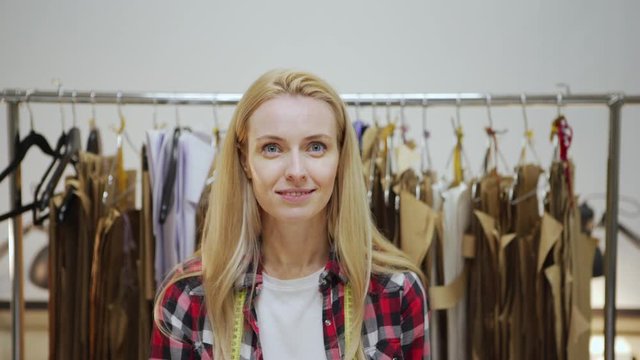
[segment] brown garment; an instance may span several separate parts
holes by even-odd
[[[147,348],[147,343],[139,343],[135,335],[139,333],[140,322],[138,309],[140,294],[140,289],[136,274],[137,270],[138,248],[137,234],[139,234],[139,211],[130,211],[117,218],[107,235],[107,243],[104,248],[110,247],[110,253],[105,249],[106,260],[105,264],[116,269],[106,280],[105,287],[105,324],[109,331],[104,331],[103,334],[108,350],[101,359],[137,359],[139,346]]]
[[[400,176],[400,180],[394,191],[400,193],[400,247],[407,255],[423,272],[427,281],[424,285],[428,290],[432,286],[445,286],[444,280],[442,236],[443,231],[441,214],[432,209],[423,199],[433,199],[431,185],[431,180],[428,176],[420,182],[412,170],[407,170]],[[438,311],[434,309],[433,305],[437,299],[430,297],[431,304],[430,308],[435,311],[430,320],[430,332],[432,347],[432,355],[441,358],[446,358],[447,350],[446,311],[442,310]],[[420,199],[416,198],[419,193]]]
[[[393,191],[400,194],[399,239],[400,247],[407,255],[423,272],[427,281],[424,285],[429,291],[430,308],[433,312],[430,321],[431,354],[433,358],[446,359],[448,351],[447,312],[446,308],[436,308],[445,303],[450,303],[454,296],[450,284],[445,284],[443,256],[443,231],[442,214],[432,208],[433,202],[432,180],[430,172],[425,174],[421,180],[410,168],[402,173]]]
[[[139,343],[138,338],[140,326],[140,290],[137,272],[139,242],[137,240],[140,229],[140,211],[134,210],[121,214],[114,210],[100,223],[96,244],[92,273],[92,294],[94,327],[92,333],[94,341],[91,358],[98,359],[139,359],[139,346],[146,346]]]
[[[395,175],[391,171],[391,167],[390,160],[391,152],[388,148],[389,143],[387,139],[393,132],[394,127],[391,125],[381,129],[374,126],[369,127],[365,132],[363,136],[363,141],[362,156],[364,176],[365,182],[368,190],[367,194],[371,211],[378,230],[390,241],[399,247],[400,236],[399,217],[400,201],[398,193],[393,189],[397,182]]]
[[[378,228],[386,238],[399,248],[399,214],[400,200],[393,188],[396,183],[395,177],[386,166],[390,166],[386,158],[388,155],[386,149],[379,149],[375,167],[372,197],[372,212]]]
[[[146,352],[139,352],[138,332],[141,296],[138,287],[137,267],[140,260],[138,250],[139,215],[135,213],[118,216],[119,212],[109,207],[117,202],[132,205],[135,199],[135,171],[129,171],[127,178],[128,184],[124,191],[112,193],[107,207],[102,201],[103,190],[107,187],[106,175],[112,170],[113,158],[81,153],[77,167],[78,177],[67,179],[65,193],[54,197],[50,205],[50,235],[49,270],[50,294],[49,308],[50,326],[49,341],[50,359],[94,359],[147,358]],[[57,220],[65,194],[70,194],[64,221]],[[149,330],[151,309],[150,305],[146,311]],[[107,352],[97,353],[98,346]],[[147,349],[148,340],[140,347]]]
[[[533,360],[542,358],[541,347],[542,330],[538,325],[543,315],[538,312],[540,302],[546,300],[539,297],[536,291],[536,283],[538,275],[537,266],[537,257],[539,245],[539,235],[541,220],[538,207],[537,186],[542,170],[538,165],[524,165],[517,168],[517,176],[512,197],[514,220],[514,230],[517,236],[513,243],[516,249],[514,268],[517,272],[508,284],[515,294],[511,319],[512,329],[510,337],[510,358],[514,359]]]
[[[151,339],[152,317],[152,312],[156,286],[155,287],[154,268],[154,242],[152,224],[152,194],[146,152],[143,147],[142,156],[142,208],[140,212],[139,253],[139,258],[137,262],[137,266],[138,280],[140,292],[138,308],[139,317],[138,350],[138,359],[148,359],[149,355],[149,347],[143,344],[149,344]]]
[[[555,244],[552,251],[552,265],[548,270],[547,276],[551,292],[553,296],[553,314],[551,323],[555,325],[553,339],[549,339],[549,343],[555,345],[555,357],[559,360],[567,359],[567,351],[566,347],[568,336],[569,309],[570,293],[566,287],[568,274],[567,267],[571,266],[570,240],[571,236],[571,208],[573,200],[569,194],[568,185],[565,175],[565,166],[573,167],[570,163],[554,162],[551,167],[549,179],[550,183],[550,190],[548,194],[547,210],[551,216],[561,224],[563,229],[559,239]]]
[[[68,178],[66,194],[55,196],[51,203],[50,210],[50,284],[51,282],[49,312],[51,328],[56,328],[50,332],[50,354],[53,359],[82,359],[87,357],[83,351],[86,347],[87,341],[87,318],[82,316],[80,309],[85,309],[88,301],[88,274],[85,267],[88,262],[88,256],[90,229],[88,225],[89,213],[88,199],[78,188],[78,181]],[[58,218],[61,206],[68,193],[69,198],[63,221]]]
[[[436,222],[440,220],[438,214],[434,211],[426,204],[418,199],[412,194],[405,190],[415,186],[417,182],[413,181],[409,181],[408,186],[400,185],[399,190],[401,191],[400,198],[400,219],[401,248],[414,263],[416,266],[420,266],[424,263],[436,232]]]
[[[510,319],[514,296],[513,289],[507,285],[513,282],[515,272],[510,270],[515,266],[513,257],[514,249],[512,245],[516,234],[510,234],[511,226],[511,216],[509,190],[513,179],[498,175],[494,170],[478,182],[472,185],[472,202],[475,208],[471,223],[472,232],[476,238],[476,257],[472,263],[470,271],[469,299],[468,303],[470,328],[471,356],[476,356],[480,359],[509,359],[509,338],[511,331]]]
[[[134,307],[126,306],[125,314],[130,314],[129,318],[136,318],[136,326],[126,326],[124,332],[118,332],[114,322],[123,321],[122,310],[125,306],[115,307],[118,284],[123,267],[116,265],[132,257],[134,263],[132,272],[127,271],[128,276],[127,280],[119,285],[124,286],[132,281],[139,290],[137,267],[139,259],[138,245],[139,229],[139,213],[133,216],[124,208],[124,213],[114,208],[115,204],[122,204],[133,205],[135,197],[135,175],[135,171],[127,171],[127,185],[124,192],[118,193],[115,186],[109,186],[106,178],[97,178],[97,193],[102,194],[103,188],[112,191],[105,206],[103,202],[100,208],[101,213],[94,237],[93,260],[91,270],[90,313],[90,359],[119,359],[122,346],[130,352],[127,356],[138,356],[138,347],[132,348],[108,333],[109,331],[137,342],[138,336],[138,328],[137,324],[140,290],[135,291]],[[131,223],[136,225],[132,232],[136,251],[130,256],[124,246],[124,236],[125,232],[120,224],[124,215],[131,217]]]
[[[551,191],[549,192],[547,208],[549,212],[556,220],[562,224],[562,232],[553,249],[553,271],[548,276],[553,295],[553,315],[555,327],[554,339],[557,358],[561,360],[565,359],[574,360],[588,357],[591,316],[590,295],[591,291],[590,285],[596,241],[583,235],[580,230],[580,216],[576,205],[577,201],[573,196],[572,192],[575,170],[572,162],[554,162],[551,167],[550,176]]]
[[[91,271],[90,310],[90,359],[100,359],[103,352],[102,330],[105,321],[102,309],[104,308],[103,279],[109,275],[102,272],[103,265],[102,262],[104,250],[104,245],[106,234],[119,214],[116,210],[112,209],[108,215],[99,219],[95,237],[93,253],[93,259]]]

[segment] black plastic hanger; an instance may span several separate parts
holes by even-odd
[[[80,131],[76,126],[75,107],[74,110],[73,127],[66,133],[64,131],[64,114],[61,102],[61,110],[63,127],[63,131],[58,141],[56,148],[54,157],[37,187],[34,196],[34,200],[31,204],[25,205],[6,214],[0,216],[1,221],[7,218],[16,216],[28,210],[33,210],[33,224],[41,224],[49,216],[39,216],[39,212],[44,211],[49,205],[49,203],[54,194],[55,189],[63,174],[68,164],[76,165],[81,147]],[[54,170],[50,178],[48,175]]]
[[[8,166],[0,174],[0,182],[4,180],[4,178],[15,171],[22,161],[31,147],[35,146],[40,149],[45,154],[55,157],[58,155],[50,146],[47,141],[42,135],[37,133],[32,129],[29,134],[21,141],[19,142],[16,155]]]
[[[165,223],[174,200],[174,188],[177,170],[179,144],[179,140],[181,133],[181,129],[179,126],[174,129],[170,156],[164,183],[163,185],[161,203],[159,216],[159,220],[161,224]]]
[[[37,203],[34,199],[34,202],[20,207],[4,214],[0,215],[0,222],[5,220],[19,215],[27,211],[32,210],[33,214],[33,223],[37,225],[42,224],[44,220],[49,216],[47,215],[43,216],[39,216],[37,209]],[[56,147],[54,151],[56,155],[51,163],[48,167],[44,174],[40,183],[36,189],[36,194],[39,193],[40,188],[43,186],[45,179],[47,179],[49,174],[53,168],[56,163],[56,160],[61,156],[62,150],[65,145],[67,141],[67,134],[63,132],[59,138]]]
[[[97,155],[101,154],[101,138],[99,129],[96,127],[92,128],[91,128],[87,141],[87,145],[86,149],[88,153],[92,153]]]
[[[31,128],[28,135],[18,143],[16,154],[9,165],[0,174],[0,182],[4,181],[4,178],[16,170],[24,158],[31,147],[35,146],[41,150],[45,154],[55,157],[58,155],[51,147],[45,137],[34,131],[32,112],[28,101],[30,94],[28,91],[25,102],[28,108]]]
[[[180,127],[180,117],[177,104],[176,103],[175,114],[176,125],[174,129],[170,157],[165,167],[167,170],[165,176],[165,180],[163,185],[161,203],[160,202],[159,220],[160,224],[164,224],[168,216],[174,200],[174,187],[177,174],[177,168],[179,148],[179,141],[182,131],[191,131],[190,127]],[[215,119],[215,113],[214,115],[214,121]]]
[[[34,201],[37,205],[32,209],[33,213],[33,222],[40,225],[48,216],[48,214],[44,216],[38,216],[38,211],[43,211],[49,204],[49,200],[53,197],[56,185],[59,180],[58,172],[63,173],[65,166],[61,165],[65,159],[61,159],[45,190],[51,188],[50,192],[45,191],[42,196],[43,198],[38,201],[38,195],[47,176],[43,177],[42,181],[38,186],[36,190],[36,197]],[[57,223],[62,223],[65,219],[71,202],[75,197],[74,192],[67,188],[65,194],[65,196],[59,208],[57,209],[56,216]],[[65,135],[66,144],[65,151],[65,155],[69,152],[66,150],[71,148],[69,147],[78,146],[77,150],[68,150],[71,151],[75,151],[76,156],[71,155],[69,163],[70,162],[75,166],[78,160],[77,156],[80,146],[79,132],[78,130],[77,140],[69,139],[69,135]],[[50,173],[56,163],[52,163],[48,169],[46,175]],[[69,145],[69,141],[77,142],[77,145]],[[78,129],[74,127],[70,131],[69,133]],[[58,180],[52,185],[57,176]]]
[[[91,93],[92,117],[89,121],[90,125],[90,132],[87,139],[87,146],[86,148],[87,152],[99,155],[102,153],[102,144],[101,139],[100,132],[96,125],[95,97],[95,93],[92,91]]]
[[[81,148],[80,130],[76,127],[72,127],[66,135],[66,141],[63,153],[52,165],[57,163],[52,175],[44,189],[43,194],[36,193],[35,201],[37,204],[38,210],[42,211],[48,207],[50,199],[53,197],[55,189],[68,164],[73,164],[77,163],[79,152]],[[43,182],[38,187],[39,190]]]
[[[80,130],[76,127],[77,120],[75,107],[76,99],[76,92],[72,92],[72,104],[73,126],[68,132],[66,136],[66,142],[64,148],[64,152],[57,163],[56,167],[41,196],[38,191],[42,187],[39,185],[35,195],[35,201],[40,212],[48,207],[51,199],[54,195],[55,189],[61,178],[68,164],[76,165],[79,160],[79,153],[81,150],[81,145]],[[67,191],[63,202],[63,206],[59,209],[57,214],[59,222],[64,220],[68,206],[73,196],[73,191]]]
[[[32,203],[25,205],[22,206],[9,212],[0,215],[0,222],[12,218],[30,210],[33,210],[35,207],[35,203],[32,202]]]

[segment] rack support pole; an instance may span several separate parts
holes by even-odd
[[[618,214],[620,158],[620,129],[621,125],[620,112],[624,102],[622,95],[613,95],[609,104],[609,142],[607,172],[607,198],[606,229],[605,286],[605,360],[614,360],[615,353],[616,315],[616,281]]]
[[[9,247],[10,277],[12,292],[11,308],[12,318],[12,358],[15,360],[22,360],[24,357],[24,295],[23,250],[23,229],[21,216],[17,216],[9,221],[8,231]],[[19,129],[19,102],[7,102],[8,149],[9,159],[14,158],[20,140]],[[12,210],[21,207],[21,171],[19,165],[15,172],[10,175],[10,192],[9,197]]]

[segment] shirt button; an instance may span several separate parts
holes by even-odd
[[[324,323],[326,326],[330,326],[331,325],[331,321],[327,319],[327,320],[324,321]]]

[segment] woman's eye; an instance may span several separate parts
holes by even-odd
[[[309,144],[309,150],[314,153],[323,153],[325,150],[326,152],[326,147],[324,144],[316,142]]]
[[[270,154],[276,153],[280,151],[279,147],[275,144],[265,144],[267,145],[263,146],[263,152]]]

